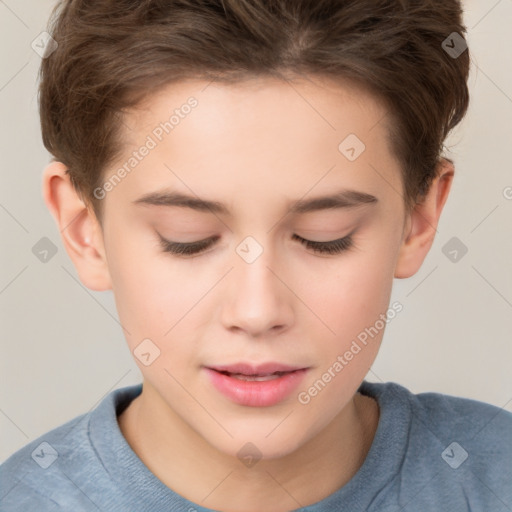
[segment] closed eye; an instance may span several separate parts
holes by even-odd
[[[342,238],[333,241],[323,242],[310,241],[295,234],[291,237],[316,252],[324,254],[338,254],[349,249],[353,244],[353,240],[351,235],[346,236]]]
[[[207,239],[195,242],[187,243],[181,243],[175,242],[165,239],[159,234],[160,239],[160,243],[163,251],[169,253],[180,256],[187,256],[199,254],[207,249],[215,242],[221,237],[218,236],[212,237]]]
[[[164,252],[173,254],[177,256],[191,256],[198,255],[205,251],[215,243],[221,237],[217,235],[204,240],[188,243],[180,243],[171,241],[164,238],[159,234],[161,247]],[[322,242],[307,240],[295,234],[291,237],[316,253],[331,255],[339,254],[350,249],[353,245],[353,240],[351,235],[332,241]]]

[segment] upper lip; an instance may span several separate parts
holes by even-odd
[[[268,362],[257,365],[254,365],[250,363],[239,362],[231,365],[218,365],[206,367],[220,372],[237,373],[247,375],[260,375],[271,374],[277,372],[289,372],[302,369],[306,367],[292,366],[286,364],[275,362]]]

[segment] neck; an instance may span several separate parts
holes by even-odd
[[[192,502],[208,508],[230,512],[255,512],[263,510],[271,512],[283,512],[313,504],[325,498],[347,483],[362,465],[371,445],[377,427],[379,414],[377,402],[372,398],[356,394],[328,426],[296,450],[282,457],[274,459],[262,459],[250,467],[244,466],[237,457],[233,457],[221,452],[207,442],[178,417],[169,413],[169,408],[150,395],[157,392],[144,382],[143,391],[118,418],[120,428],[129,445],[151,472],[169,488]],[[158,408],[154,404],[164,405]]]

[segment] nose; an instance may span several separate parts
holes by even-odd
[[[290,278],[283,269],[283,263],[276,253],[263,245],[258,244],[255,248],[254,243],[249,245],[249,251],[244,253],[247,246],[242,245],[238,247],[234,260],[234,269],[229,273],[227,286],[225,290],[226,295],[222,307],[222,321],[225,328],[231,331],[241,331],[252,337],[265,337],[282,331],[290,327],[294,319],[293,304],[293,293],[285,284]],[[245,257],[249,252],[253,251],[252,257]]]

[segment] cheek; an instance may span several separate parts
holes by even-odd
[[[316,320],[316,352],[318,356],[318,365],[312,380],[305,384],[303,389],[305,401],[299,403],[310,403],[312,412],[318,410],[319,415],[325,403],[345,403],[356,391],[359,384],[368,372],[376,357],[387,325],[385,316],[390,306],[389,302],[392,289],[395,247],[383,236],[374,239],[366,245],[365,250],[346,258],[341,257],[335,267],[331,267],[324,276],[320,275],[310,283],[308,299],[316,314],[329,328],[325,327]],[[311,332],[315,332],[315,326],[311,324]]]
[[[361,254],[352,260],[340,261],[336,269],[331,269],[327,276],[319,278],[309,288],[308,300],[315,305],[314,311],[329,329],[319,324],[317,318],[310,325],[310,333],[317,333],[315,340],[316,344],[317,366],[309,381],[305,382],[297,396],[297,400],[301,407],[307,407],[308,414],[319,417],[334,416],[340,410],[337,405],[347,403],[355,393],[371,367],[377,355],[386,326],[385,315],[388,310],[393,278],[393,258],[391,250],[389,255],[382,254],[380,259]]]
[[[335,264],[325,267],[319,266],[316,275],[311,277],[308,283],[307,290],[308,304],[330,329],[325,329],[326,337],[332,341],[345,342],[351,337],[355,336],[366,327],[374,324],[388,309],[393,281],[393,249],[388,246],[388,252],[375,250],[356,253],[340,257]]]
[[[208,286],[202,279],[198,279],[191,268],[175,262],[159,251],[153,240],[138,241],[134,243],[119,239],[112,238],[109,247],[109,260],[116,263],[110,269],[117,311],[129,345],[132,350],[145,338],[153,340],[162,351],[168,349],[178,334],[183,336],[183,327],[190,332],[195,332],[190,323],[194,316],[189,314],[204,294]]]

